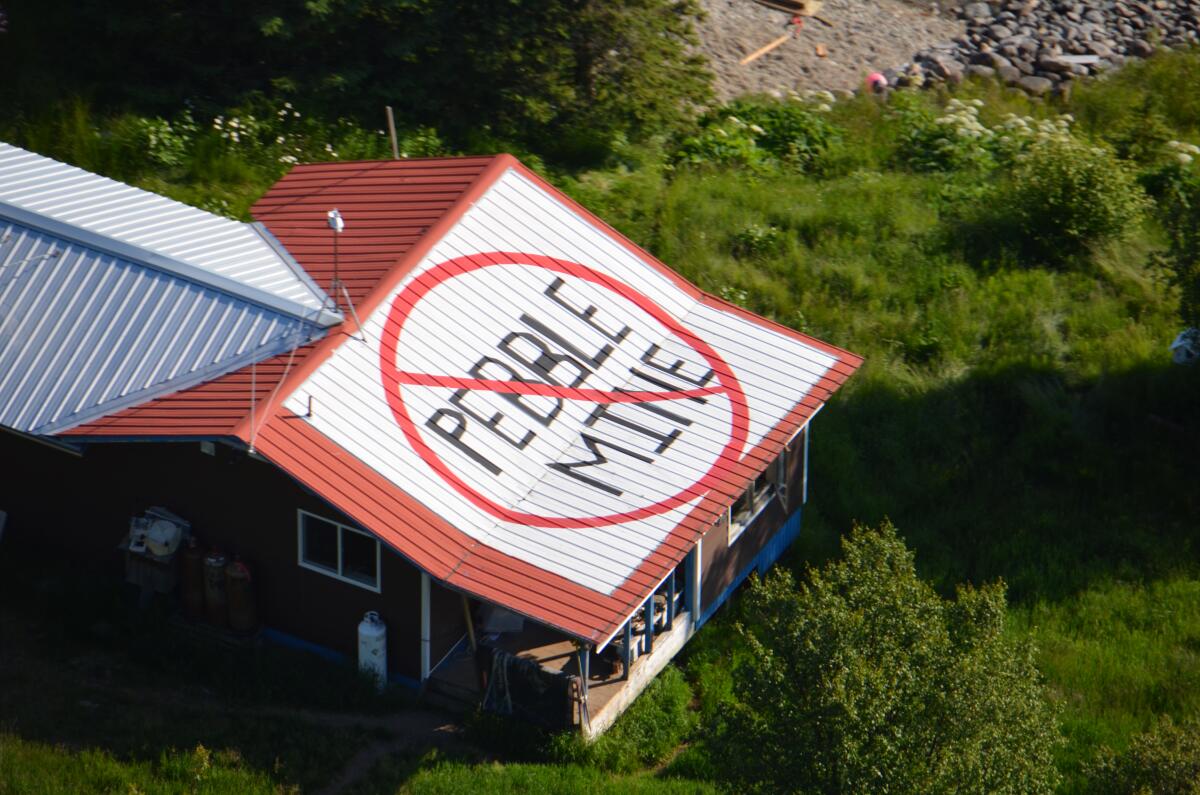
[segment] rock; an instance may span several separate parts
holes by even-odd
[[[1053,87],[1053,82],[1046,78],[1038,76],[1026,75],[1019,80],[1017,85],[1028,93],[1034,96],[1042,96],[1049,92]]]
[[[1139,57],[1148,57],[1154,53],[1154,46],[1144,40],[1136,39],[1129,44],[1127,49],[1129,54]]]
[[[972,64],[967,66],[965,71],[968,76],[983,79],[990,79],[996,76],[996,70],[991,67],[978,64]]]
[[[971,64],[984,66],[994,69],[1004,66],[1011,66],[1011,61],[1003,55],[996,52],[979,52],[971,55],[969,59]]]
[[[1021,71],[1013,65],[996,67],[997,76],[1008,85],[1012,85],[1018,82],[1022,76]]]
[[[966,19],[976,21],[984,21],[992,19],[993,13],[990,5],[986,2],[972,2],[962,8],[962,16]]]
[[[1002,41],[1014,35],[1012,30],[1002,25],[996,24],[998,25],[992,25],[988,30],[989,35],[993,40]]]

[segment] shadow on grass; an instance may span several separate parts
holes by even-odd
[[[1024,366],[974,372],[950,384],[924,390],[904,388],[875,372],[853,384],[824,411],[813,433],[811,489],[805,540],[791,557],[814,561],[837,550],[834,537],[858,522],[872,524],[890,516],[915,551],[921,572],[946,592],[959,582],[1007,581],[1012,603],[1058,599],[1079,592],[1098,579],[1140,581],[1195,569],[1200,556],[1194,537],[1200,501],[1196,483],[1200,430],[1200,371],[1164,365],[1137,368],[1081,382],[1055,369]]]
[[[315,789],[331,781],[357,752],[380,736],[378,731],[347,721],[332,725],[303,717],[301,710],[372,711],[396,710],[412,700],[403,693],[378,694],[349,665],[337,665],[305,653],[273,647],[232,649],[191,642],[168,629],[165,604],[139,611],[135,594],[107,570],[47,559],[43,554],[6,543],[0,556],[0,632],[4,650],[0,662],[0,732],[35,743],[103,751],[119,762],[170,767],[168,760],[202,746],[215,753],[214,763],[264,777],[273,788]]]

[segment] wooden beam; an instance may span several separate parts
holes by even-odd
[[[772,51],[783,44],[792,37],[792,33],[787,33],[760,48],[742,59],[739,63],[741,65],[747,65]]]

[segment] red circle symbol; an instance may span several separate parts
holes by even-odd
[[[589,267],[567,260],[525,253],[493,252],[454,258],[430,268],[409,283],[393,300],[382,334],[380,368],[385,394],[390,408],[408,443],[423,461],[460,495],[477,507],[502,520],[531,526],[576,529],[630,522],[665,513],[706,494],[739,459],[748,435],[749,420],[746,396],[733,370],[709,344],[677,321],[648,297]],[[530,514],[509,508],[480,492],[455,471],[430,447],[411,418],[403,393],[404,386],[436,386],[548,396],[570,400],[600,403],[685,399],[702,395],[725,395],[730,403],[729,439],[701,478],[672,496],[647,505],[608,515],[567,517]],[[716,375],[717,385],[703,389],[658,393],[622,393],[606,390],[561,387],[529,382],[491,381],[465,377],[419,374],[401,370],[397,364],[399,340],[416,307],[439,286],[455,278],[489,267],[524,264],[600,286],[633,304],[698,354]]]

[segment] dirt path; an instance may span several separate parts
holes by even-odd
[[[851,90],[860,87],[866,74],[908,63],[917,51],[964,34],[964,23],[938,13],[935,3],[897,0],[826,0],[820,14],[831,26],[809,19],[798,36],[748,66],[738,65],[741,58],[786,32],[790,15],[764,7],[750,0],[700,0],[707,17],[698,27],[702,49],[717,76],[716,87],[722,101],[747,92],[783,92],[808,89]],[[817,55],[817,44],[823,45],[826,57]]]

